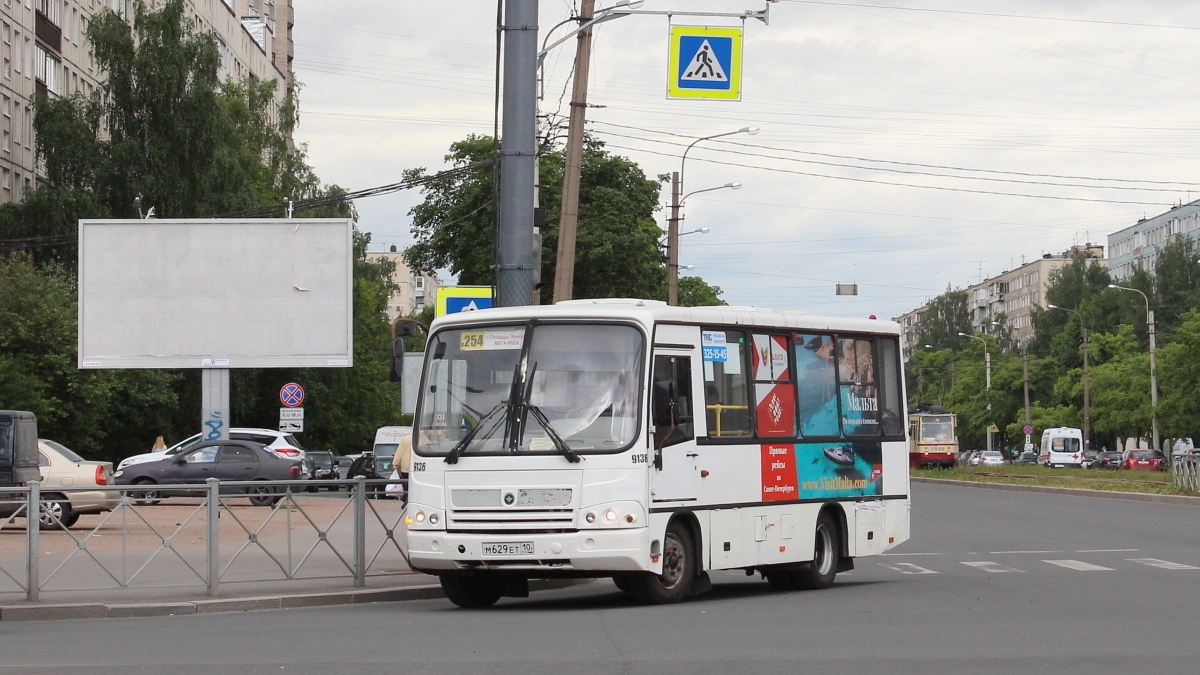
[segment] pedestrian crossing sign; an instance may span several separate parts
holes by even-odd
[[[740,100],[741,94],[742,50],[743,29],[730,27],[672,26],[670,32],[668,63],[668,98],[734,100]]]

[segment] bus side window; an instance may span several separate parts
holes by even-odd
[[[795,436],[795,389],[789,355],[789,337],[782,335],[753,334],[752,368],[756,401],[755,416],[757,434],[759,438],[781,437],[788,438]]]
[[[745,371],[745,359],[746,337],[743,331],[714,331],[702,330],[705,405],[709,437],[746,437],[751,435],[748,388],[749,380]]]
[[[903,433],[904,405],[900,392],[900,365],[898,355],[898,341],[893,338],[882,338],[876,341],[879,349],[879,368],[881,403],[881,415],[882,433],[886,436],[898,436]]]
[[[799,420],[800,434],[809,437],[830,436],[835,437],[839,435],[838,419],[837,382],[834,360],[835,356],[833,335],[796,334],[794,344],[795,379],[798,385]]]
[[[690,357],[680,356],[660,356],[655,356],[653,377],[652,402],[653,421],[655,428],[655,442],[658,449],[694,439],[694,424],[692,414],[692,407]]]
[[[880,417],[878,393],[875,372],[873,340],[866,338],[840,338],[837,342],[838,371],[841,399],[842,432],[847,436],[878,436],[880,432]]]

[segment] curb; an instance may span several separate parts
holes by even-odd
[[[445,598],[440,583],[415,586],[323,593],[203,600],[183,602],[153,603],[73,603],[8,605],[0,606],[0,621],[43,621],[85,619],[156,617],[211,613],[311,607],[384,602],[394,602]],[[529,580],[530,591],[551,590],[590,583],[595,580],[590,579],[559,579]]]
[[[1134,501],[1183,505],[1200,507],[1200,497],[1121,492],[1075,488],[998,483],[917,477],[910,477],[910,482],[938,484],[1002,490],[1036,492],[1051,494],[1093,497]]]

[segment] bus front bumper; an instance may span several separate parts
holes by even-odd
[[[440,531],[408,530],[407,545],[411,564],[415,570],[429,572],[476,569],[539,572],[571,571],[598,572],[650,571],[652,567],[647,528],[626,528],[554,533],[524,534],[497,534],[451,533]],[[496,553],[497,550],[509,550],[513,553]]]

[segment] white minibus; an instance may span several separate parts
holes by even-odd
[[[1056,468],[1069,467],[1081,467],[1083,460],[1083,451],[1082,432],[1079,428],[1050,428],[1043,431],[1038,462],[1043,465]]]
[[[739,307],[680,308],[656,301],[615,299],[560,302],[555,305],[490,309],[441,317],[431,325],[417,403],[404,550],[414,569],[439,576],[448,598],[462,607],[490,606],[503,596],[525,596],[530,578],[611,577],[618,587],[652,603],[669,603],[708,590],[710,570],[759,572],[777,589],[825,589],[860,557],[880,554],[910,537],[907,430],[898,323],[868,319],[844,319]]]

